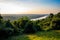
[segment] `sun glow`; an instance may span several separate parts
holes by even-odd
[[[0,12],[3,14],[15,14],[19,13],[19,14],[24,12],[28,12],[26,11],[30,10],[30,8],[18,5],[9,3],[0,3]]]
[[[59,2],[51,2],[47,4],[46,2],[48,1],[45,2],[43,0],[42,2],[37,0],[38,1],[35,0],[31,1],[33,0],[29,0],[23,1],[25,0],[21,1],[23,0],[4,0],[2,1],[0,0],[0,13],[3,14],[40,14],[51,13],[49,12],[55,13],[60,12],[60,7]]]

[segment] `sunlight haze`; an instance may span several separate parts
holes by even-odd
[[[3,14],[41,14],[54,13],[60,12],[60,0],[0,0],[0,13]]]

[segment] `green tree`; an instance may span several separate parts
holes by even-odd
[[[13,28],[13,26],[10,21],[11,20],[7,20],[6,22],[5,20],[5,27],[9,28]]]
[[[0,13],[0,19],[4,19],[3,18]]]
[[[37,23],[33,21],[31,21],[27,22],[27,24],[25,26],[24,32],[27,33],[34,33],[40,30],[41,30],[39,26],[35,24]]]
[[[24,29],[26,24],[29,20],[29,18],[27,17],[23,17],[19,19],[17,20],[19,21],[17,21],[20,28]]]

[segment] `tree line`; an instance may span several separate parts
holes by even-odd
[[[26,16],[12,22],[9,20],[3,20],[3,18],[0,14],[0,37],[6,37],[14,35],[23,34],[27,34],[34,33],[39,31],[43,31],[56,30],[60,30],[60,12],[56,14],[50,13],[50,15],[44,19],[40,20],[32,21],[27,17]]]

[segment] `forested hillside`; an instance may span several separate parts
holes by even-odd
[[[27,17],[26,16],[21,18],[17,20],[12,22],[8,19],[9,20],[3,20],[3,18],[0,14],[0,40],[2,38],[6,38],[10,36],[18,35],[21,34],[19,35],[26,34],[30,34],[37,33],[39,31],[40,32],[45,31],[56,30],[60,30],[60,12],[56,14],[50,13],[50,15],[44,19],[40,20],[32,21]]]

